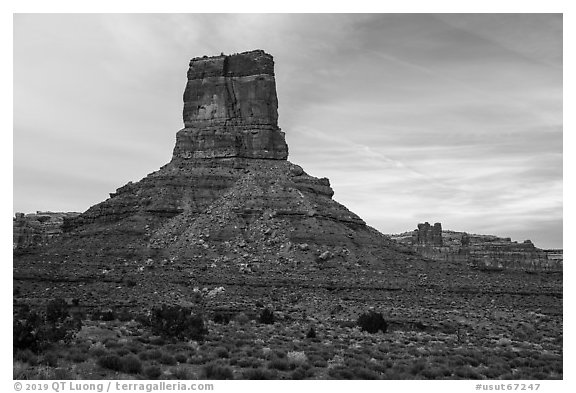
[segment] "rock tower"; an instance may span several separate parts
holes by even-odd
[[[204,57],[191,59],[187,76],[188,80],[184,94],[183,120],[186,128],[178,132],[174,155],[187,159],[192,158],[214,158],[237,157],[287,160],[288,150],[283,133],[278,126],[278,102],[274,74],[274,64],[272,56],[261,50],[256,50],[229,56]]]
[[[197,282],[225,283],[271,285],[277,280],[290,280],[308,285],[329,285],[342,279],[350,285],[358,280],[366,283],[380,278],[373,271],[387,269],[389,282],[411,282],[410,278],[398,269],[407,260],[417,259],[403,253],[397,244],[366,224],[361,218],[333,199],[334,192],[328,179],[310,176],[303,168],[288,161],[288,150],[283,133],[278,126],[278,108],[272,56],[260,50],[227,56],[199,57],[191,59],[183,99],[183,128],[178,132],[171,162],[137,182],[130,182],[111,193],[109,198],[64,223],[60,238],[38,251],[42,257],[27,255],[20,256],[14,277],[36,276],[41,263],[50,262],[49,280],[80,280],[84,277],[98,283],[98,292],[102,292],[103,282],[93,279],[106,271],[105,282],[125,279],[145,283],[147,296],[137,298],[139,302],[160,301],[174,291],[168,291],[185,277]],[[155,269],[152,281],[142,261],[161,268]],[[74,287],[65,287],[66,291],[74,291]]]

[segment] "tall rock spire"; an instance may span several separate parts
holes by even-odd
[[[185,128],[178,132],[174,155],[174,159],[215,158],[252,158],[286,160],[288,155],[288,149],[283,133],[278,126],[278,102],[276,92],[273,57],[261,50],[256,50],[228,56],[202,57],[193,58],[190,62],[184,98],[183,120]]]

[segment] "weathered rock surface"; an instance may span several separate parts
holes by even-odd
[[[73,218],[81,213],[69,212],[47,212],[37,211],[39,212],[29,214],[17,213],[13,220],[13,249],[22,249],[45,245],[63,232],[63,228],[65,220]]]
[[[561,252],[559,258],[557,251],[547,252],[538,248],[529,240],[520,243],[514,242],[509,238],[505,238],[489,235],[481,235],[469,234],[464,232],[442,231],[441,224],[437,222],[432,228],[428,223],[418,224],[418,229],[413,231],[389,236],[399,243],[407,246],[425,257],[440,261],[453,261],[468,264],[477,268],[485,269],[528,270],[532,271],[537,270],[562,270],[562,263]]]
[[[419,223],[417,230],[413,232],[414,237],[413,242],[415,244],[429,245],[438,246],[442,246],[443,242],[442,235],[442,230],[441,223],[436,223],[432,226],[427,222],[423,223]]]
[[[185,128],[178,132],[174,155],[183,159],[240,157],[244,158],[287,159],[288,149],[283,133],[278,126],[278,103],[275,83],[273,58],[265,52],[258,50],[229,56],[204,57],[191,59],[188,74],[188,80],[184,94],[184,104],[183,117]]]

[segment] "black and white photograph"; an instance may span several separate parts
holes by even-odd
[[[124,391],[121,384],[158,390],[219,390],[218,380],[299,380],[385,380],[390,381],[473,380],[460,391],[508,390],[502,382],[519,385],[517,390],[540,391],[548,380],[564,381],[563,200],[563,13],[32,13],[13,13],[13,209],[12,248],[13,382],[26,391],[30,380],[62,381],[63,390]],[[386,389],[386,381],[367,389]]]

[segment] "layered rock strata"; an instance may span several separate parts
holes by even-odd
[[[81,213],[69,212],[46,212],[38,211],[35,213],[26,214],[22,213],[16,213],[13,222],[13,249],[24,249],[48,244],[52,240],[63,232],[63,228],[66,220],[76,217]]]
[[[418,228],[413,231],[394,235],[390,237],[399,243],[407,246],[425,257],[440,261],[450,261],[464,263],[482,269],[513,270],[562,270],[562,260],[555,251],[549,252],[537,248],[529,239],[521,243],[513,241],[509,238],[502,238],[498,236],[469,234],[465,232],[442,231],[441,224],[437,222],[432,228],[428,223],[418,224]]]
[[[205,158],[225,158],[236,157],[286,160],[288,155],[288,149],[283,133],[278,126],[277,99],[274,72],[274,64],[272,56],[262,51],[258,50],[229,56],[204,57],[191,59],[187,76],[188,80],[184,94],[183,119],[186,127],[177,133],[177,141],[173,155],[184,159]]]

